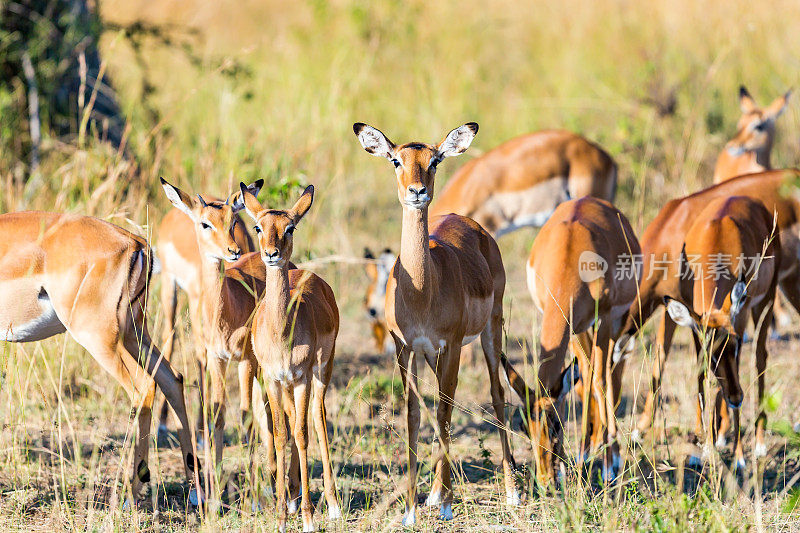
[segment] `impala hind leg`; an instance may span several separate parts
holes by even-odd
[[[322,460],[324,489],[329,518],[336,519],[341,518],[341,510],[338,502],[335,478],[334,478],[330,456],[325,404],[325,397],[333,366],[332,354],[321,376],[314,376],[313,381],[314,392],[312,417],[317,435]]]
[[[766,304],[754,306],[752,310],[753,323],[760,327],[756,333],[756,345],[755,350],[757,378],[757,403],[759,411],[756,421],[754,456],[759,457],[766,456],[767,450],[765,439],[767,416],[764,407],[765,377],[768,355],[766,344],[771,323],[773,309],[769,302],[770,298],[765,298]]]
[[[632,435],[633,440],[640,440],[642,434],[649,430],[652,425],[657,407],[657,400],[660,394],[662,374],[668,356],[676,326],[675,322],[669,317],[667,312],[664,311],[661,318],[657,337],[656,348],[656,352],[652,368],[651,387],[647,394],[644,409],[637,422],[637,426]]]
[[[174,276],[162,275],[160,296],[163,316],[162,347],[162,355],[166,361],[171,362],[174,348],[175,334],[175,323],[177,304],[177,286]],[[158,399],[155,410],[159,417],[158,433],[159,437],[166,435],[168,431],[167,426],[169,411],[168,404],[162,394],[158,395]]]

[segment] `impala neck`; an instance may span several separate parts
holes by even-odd
[[[398,284],[402,291],[404,300],[421,303],[430,303],[431,298],[434,291],[434,280],[432,276],[432,265],[429,245],[428,208],[420,210],[404,207],[401,238],[400,263],[407,276],[398,276]]]
[[[225,268],[224,261],[201,253],[201,277],[202,291],[201,298],[203,302],[202,308],[204,321],[207,327],[211,326],[216,323],[222,309],[223,289],[225,274]]]
[[[270,323],[277,325],[277,331],[282,334],[285,326],[289,323],[290,286],[288,272],[288,261],[280,268],[266,266],[265,287],[264,301],[271,303],[263,307],[264,311],[271,317]]]

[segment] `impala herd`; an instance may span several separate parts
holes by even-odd
[[[573,387],[582,401],[582,459],[598,457],[606,482],[617,478],[621,465],[617,417],[625,361],[635,349],[635,336],[660,307],[664,307],[656,338],[651,388],[632,440],[637,442],[653,423],[664,368],[676,325],[691,329],[698,360],[697,436],[706,449],[726,446],[729,430],[733,438],[734,468],[745,468],[739,411],[745,395],[738,373],[747,324],[753,322],[758,389],[754,457],[766,456],[764,397],[768,339],[778,287],[794,309],[800,311],[800,199],[793,186],[800,177],[798,169],[770,170],[770,154],[777,118],[787,105],[788,92],[762,110],[743,86],[738,130],[717,160],[712,187],[667,203],[638,239],[625,215],[613,206],[618,166],[604,150],[574,133],[549,129],[513,139],[463,165],[434,200],[435,171],[443,159],[465,153],[479,130],[475,122],[451,130],[440,143],[394,143],[377,128],[358,122],[352,128],[364,150],[393,164],[403,220],[397,258],[388,248],[376,257],[367,251],[368,292],[365,301],[377,352],[394,347],[407,404],[407,484],[403,525],[416,523],[420,410],[418,372],[425,361],[436,376],[438,392],[434,480],[425,504],[439,507],[439,518],[452,520],[451,421],[463,347],[480,337],[501,446],[506,504],[520,505],[510,444],[503,382],[507,382],[523,403],[526,429],[532,441],[535,481],[544,488],[563,479],[565,398]],[[257,199],[264,180],[240,187],[224,200],[185,192],[161,178],[164,193],[175,209],[166,215],[157,231],[158,261],[145,240],[105,221],[72,214],[21,212],[0,215],[1,340],[28,343],[68,331],[128,393],[139,417],[130,494],[138,499],[150,477],[147,449],[157,384],[166,401],[156,409],[160,432],[166,431],[169,405],[175,414],[190,502],[196,506],[221,493],[217,476],[222,463],[226,407],[226,369],[232,361],[237,364],[243,429],[252,466],[256,440],[264,442],[280,531],[286,528],[287,514],[301,511],[303,531],[314,531],[309,485],[309,408],[321,455],[325,500],[330,519],[341,517],[327,431],[325,397],[333,372],[339,313],[333,289],[320,277],[291,263],[294,233],[314,201],[314,187],[310,185],[288,211],[263,206]],[[495,238],[525,226],[540,227],[527,262],[527,284],[534,303],[543,315],[534,382],[528,385],[503,352],[503,301],[507,273]],[[178,287],[186,292],[200,378],[200,407],[196,440],[187,415],[182,376],[171,368]],[[145,314],[150,276],[160,264],[164,325],[161,352],[150,339]],[[718,384],[711,417],[705,415],[705,372],[710,368]],[[245,228],[242,211],[252,220],[257,246]],[[208,468],[200,469],[197,448],[202,448]],[[291,445],[287,490],[286,446]]]

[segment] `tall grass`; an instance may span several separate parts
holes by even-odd
[[[468,154],[441,166],[438,189],[459,165],[513,136],[541,128],[570,128],[604,145],[620,165],[618,204],[640,232],[666,200],[709,185],[715,156],[734,129],[738,114],[737,87],[744,83],[763,104],[797,83],[800,3],[784,0],[758,6],[739,0],[723,2],[665,1],[451,2],[341,0],[205,2],[193,0],[138,1],[106,0],[99,5],[105,20],[124,24],[140,18],[167,26],[193,53],[144,38],[142,62],[123,36],[109,31],[103,38],[104,57],[131,125],[129,141],[142,166],[136,174],[121,157],[90,141],[79,147],[54,139],[44,139],[41,188],[28,192],[14,182],[15,163],[0,153],[0,204],[4,210],[43,209],[91,213],[147,235],[168,206],[156,182],[159,175],[187,188],[225,195],[243,181],[265,178],[273,187],[290,181],[317,185],[316,205],[298,231],[296,256],[359,255],[364,247],[398,246],[400,219],[390,166],[364,155],[350,129],[354,121],[367,121],[396,141],[437,141],[450,129],[471,119],[482,126]],[[3,346],[0,418],[6,424],[0,444],[0,527],[52,529],[183,529],[198,526],[194,516],[185,517],[174,450],[161,448],[150,503],[161,511],[121,512],[111,497],[128,475],[131,425],[125,414],[126,397],[73,342],[61,338],[31,346]],[[762,509],[754,504],[753,491],[722,490],[724,468],[697,475],[683,466],[685,436],[693,426],[694,362],[687,346],[669,363],[664,386],[668,398],[646,447],[627,450],[632,467],[621,489],[571,483],[561,496],[531,497],[521,510],[499,507],[501,484],[494,467],[501,452],[487,412],[488,391],[479,366],[463,369],[454,418],[458,528],[720,530],[756,525],[791,528],[796,516],[783,513],[798,497],[780,485],[793,475],[799,446],[790,434],[774,436],[765,475],[772,476]],[[356,265],[329,265],[318,271],[333,285],[343,315],[333,390],[329,393],[335,466],[351,524],[332,529],[391,529],[396,527],[404,459],[405,422],[392,359],[370,357],[368,330],[360,305],[366,280]],[[508,351],[518,357],[537,340],[529,335],[533,314],[521,269],[534,233],[521,231],[500,241],[508,274],[507,307]],[[798,367],[789,355],[799,344],[795,341],[775,347],[769,377],[775,406],[771,418],[788,424],[800,399],[792,383]],[[205,516],[204,529],[273,528],[270,506],[255,516],[243,500],[234,512]],[[779,122],[773,165],[795,165],[800,117],[792,101]],[[629,400],[622,433],[632,427],[631,407],[649,380],[649,341],[628,369],[624,393]],[[175,365],[193,381],[189,335],[183,335]],[[232,445],[224,465],[227,472],[243,471],[244,451]],[[518,461],[528,460],[527,441],[521,434],[513,440]],[[424,514],[421,529],[439,529],[433,515]],[[423,393],[432,394],[431,379],[423,378]],[[674,95],[675,113],[663,112]],[[153,324],[161,320],[154,300]]]

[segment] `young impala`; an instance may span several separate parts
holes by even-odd
[[[365,269],[370,282],[368,286],[364,301],[367,314],[371,323],[371,327],[376,353],[384,353],[393,349],[393,343],[391,339],[385,317],[385,308],[386,288],[391,270],[396,260],[396,256],[387,248],[376,258],[369,249],[365,249],[365,259],[374,261],[366,264]]]
[[[591,411],[592,447],[605,445],[603,478],[615,477],[619,463],[615,411],[619,400],[621,375],[614,366],[610,357],[613,338],[617,336],[628,309],[635,299],[640,266],[636,260],[640,253],[638,241],[628,221],[623,214],[607,202],[589,197],[562,203],[536,236],[527,265],[528,287],[537,307],[544,315],[541,330],[537,391],[529,391],[520,379],[508,379],[516,392],[528,406],[530,435],[534,442],[534,456],[538,481],[544,486],[555,479],[556,462],[563,459],[561,445],[564,418],[563,401],[575,376],[571,376],[565,360],[572,332],[581,336],[581,348],[573,350],[578,357],[585,395],[583,409],[585,419]],[[584,454],[588,451],[588,434],[584,443]]]
[[[284,485],[285,451],[285,432],[284,412],[288,413],[293,437],[299,453],[303,531],[314,531],[313,515],[309,493],[308,446],[308,407],[312,403],[312,416],[321,451],[325,494],[330,518],[341,516],[330,459],[324,398],[333,372],[335,344],[339,328],[339,315],[333,291],[323,279],[309,271],[289,268],[293,247],[293,234],[297,225],[312,205],[314,189],[310,184],[291,210],[285,211],[265,209],[242,183],[241,188],[247,212],[254,220],[263,262],[266,266],[266,292],[255,313],[252,335],[252,346],[262,372],[275,424],[277,459],[277,508],[280,531],[285,531],[287,509]]]
[[[468,123],[453,130],[437,145],[414,142],[396,146],[381,131],[362,123],[355,123],[353,129],[364,149],[373,155],[387,158],[395,167],[398,198],[403,208],[400,254],[389,278],[385,308],[387,323],[394,341],[407,402],[408,444],[408,487],[407,512],[402,523],[414,525],[416,518],[417,447],[420,419],[417,359],[423,356],[435,374],[439,390],[437,413],[440,454],[436,461],[435,478],[427,504],[440,506],[440,518],[447,520],[452,519],[452,489],[450,459],[451,416],[458,378],[461,346],[467,344],[480,335],[489,373],[492,401],[500,428],[507,503],[517,505],[520,499],[514,483],[511,454],[505,422],[505,402],[499,376],[499,368],[502,334],[502,300],[505,287],[505,272],[497,244],[487,231],[471,219],[454,214],[432,218],[429,231],[428,207],[433,197],[434,181],[437,166],[444,158],[464,153],[478,131],[478,124]]]
[[[193,198],[161,178],[162,186],[170,202],[194,222],[197,244],[201,259],[201,278],[200,323],[193,325],[202,331],[202,342],[208,354],[207,364],[210,372],[211,390],[211,414],[215,423],[210,444],[214,451],[215,468],[221,467],[224,444],[226,389],[226,370],[231,361],[240,361],[240,404],[244,419],[248,418],[253,381],[256,376],[257,364],[249,339],[253,312],[264,290],[264,266],[255,252],[244,255],[232,235],[237,213],[245,208],[239,190],[225,202],[208,203],[200,196]],[[274,445],[269,420],[257,416],[267,453],[268,467],[274,478]],[[255,195],[260,189],[264,180],[258,180],[248,189]],[[249,448],[251,459],[254,450],[252,444]]]
[[[152,262],[151,250],[145,240],[109,223],[92,217],[42,212],[0,214],[0,293],[4,295],[0,307],[0,339],[9,342],[34,342],[67,331],[125,389],[138,412],[139,433],[134,446],[134,473],[131,484],[134,499],[139,497],[144,483],[151,480],[147,460],[155,383],[160,387],[179,420],[178,434],[181,447],[183,469],[189,483],[199,474],[184,401],[183,379],[163,358],[149,336],[145,316],[145,307]],[[190,499],[197,505],[197,495],[193,489]]]
[[[718,198],[710,202],[695,219],[686,236],[681,255],[681,299],[666,298],[668,312],[674,323],[691,328],[698,354],[707,353],[710,366],[721,386],[721,394],[733,413],[734,447],[735,466],[742,468],[745,464],[740,435],[740,408],[744,394],[739,380],[738,369],[743,336],[749,317],[755,325],[755,348],[759,412],[756,423],[755,457],[766,456],[765,434],[766,416],[763,405],[767,353],[766,344],[777,283],[781,255],[779,239],[774,230],[773,217],[759,201],[747,197],[734,196]],[[699,380],[697,437],[704,434],[702,401],[704,397],[705,365],[700,364]],[[705,430],[706,439],[710,442],[715,429],[712,424],[711,431]],[[718,396],[717,406],[722,406]]]
[[[160,297],[163,315],[162,354],[167,361],[172,361],[175,335],[175,322],[177,306],[177,289],[181,288],[187,295],[195,358],[198,368],[199,381],[198,386],[200,401],[198,417],[198,431],[201,435],[205,428],[204,402],[206,363],[206,351],[201,327],[202,275],[202,259],[198,246],[194,222],[181,210],[173,207],[162,219],[155,233],[157,237],[156,248],[161,267],[161,290]],[[234,218],[233,235],[234,240],[239,246],[243,255],[255,250],[254,245],[238,215]],[[168,413],[167,404],[162,402],[160,407],[156,411],[159,415],[159,433],[166,432]],[[241,380],[245,378],[249,373],[247,360],[239,363]],[[207,204],[223,204],[221,200],[208,195],[200,195]],[[245,438],[249,437],[252,420],[243,420]],[[240,382],[240,391],[252,390]],[[242,404],[248,407],[250,398],[242,398]]]
[[[800,265],[797,260],[800,255],[800,199],[791,184],[800,178],[800,170],[788,169],[740,176],[691,195],[668,202],[645,230],[640,241],[643,254],[643,269],[639,290],[639,296],[630,309],[622,335],[616,344],[614,358],[621,362],[634,348],[633,337],[663,304],[665,297],[680,300],[681,252],[690,228],[702,210],[714,199],[735,196],[747,196],[760,201],[770,213],[776,214],[782,255],[779,267],[779,287],[795,310],[800,310]],[[663,313],[658,331],[654,351],[651,386],[633,437],[637,440],[652,424],[661,383],[661,375],[669,352],[676,323]]]
[[[791,90],[776,99],[767,108],[760,108],[744,86],[741,86],[739,92],[741,110],[742,114],[738,121],[736,134],[726,145],[717,160],[713,178],[715,184],[741,175],[771,170],[770,157],[775,131],[775,122],[785,109]]]

